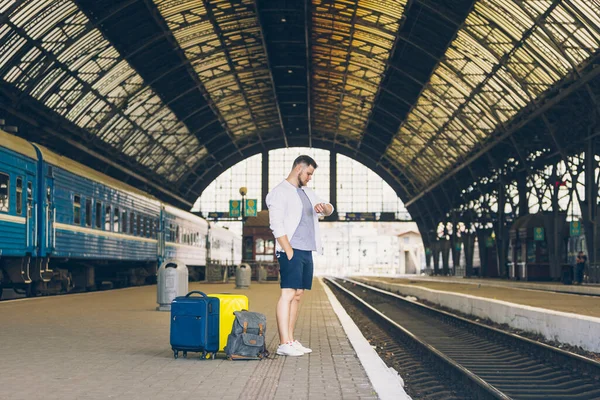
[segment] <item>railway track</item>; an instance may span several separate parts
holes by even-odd
[[[364,314],[357,318],[364,318],[376,323],[361,321],[357,325],[373,331],[368,333],[372,341],[380,342],[393,347],[394,351],[378,346],[385,361],[399,370],[405,381],[408,393],[416,399],[462,398],[521,399],[600,399],[600,364],[578,355],[470,321],[460,317],[407,300],[397,295],[350,280],[330,280],[329,285],[346,304],[350,302]],[[351,311],[353,318],[357,315],[357,311]],[[382,337],[387,332],[388,338]]]

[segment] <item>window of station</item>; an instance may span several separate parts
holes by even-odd
[[[95,228],[96,228],[100,229],[102,225],[102,203],[100,202],[96,202],[95,205]]]
[[[9,175],[0,172],[0,212],[9,213],[9,196],[10,180]]]
[[[23,193],[23,180],[21,177],[17,177],[16,184],[16,211],[17,215],[22,215],[22,211]]]
[[[132,212],[129,217],[129,232],[131,235],[135,235],[135,213]]]
[[[114,232],[120,232],[120,211],[118,207],[115,207],[113,215],[113,226]]]
[[[234,199],[242,200],[239,191],[239,187],[247,187],[248,191],[246,197],[248,199],[257,199],[257,210],[260,211],[262,202],[262,181],[261,177],[262,167],[262,155],[258,154],[238,163],[223,173],[218,177],[203,191],[202,195],[196,202],[191,211],[201,211],[205,216],[210,212],[229,212],[229,200]]]
[[[86,226],[91,227],[92,223],[92,200],[90,199],[86,199],[85,204],[85,214],[86,212],[85,218],[85,222]]]
[[[110,205],[106,205],[105,208],[105,217],[104,230],[106,231],[110,231],[112,230],[111,221],[112,223],[111,212],[111,207]]]
[[[122,228],[122,233],[128,233],[128,229],[127,231],[128,225],[128,221],[127,216],[128,218],[127,211],[123,209],[122,214],[121,222]]]
[[[76,225],[81,225],[81,197],[78,195],[74,195],[73,200],[73,223]]]

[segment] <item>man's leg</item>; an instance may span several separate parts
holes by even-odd
[[[291,289],[285,288],[281,290],[281,295],[277,305],[276,314],[278,329],[280,340],[280,344],[286,343],[292,340],[289,329],[290,328],[291,314],[291,306],[294,301],[296,289]]]
[[[291,341],[295,340],[294,339],[294,330],[296,322],[298,317],[299,311],[299,306],[302,295],[305,291],[302,289],[297,289],[291,303],[290,309],[289,332],[289,336]]]

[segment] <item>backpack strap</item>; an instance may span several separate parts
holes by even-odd
[[[244,334],[247,333],[248,322],[246,321],[244,321],[243,324],[243,332]]]
[[[259,336],[263,336],[263,324],[259,324]]]

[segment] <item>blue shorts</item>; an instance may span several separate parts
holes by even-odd
[[[285,252],[276,252],[276,256],[278,260],[280,268],[280,275],[281,279],[280,284],[280,288],[303,289],[309,290],[312,288],[313,272],[313,265],[312,252],[310,251],[300,250],[294,249],[294,254],[291,260],[289,261]]]

